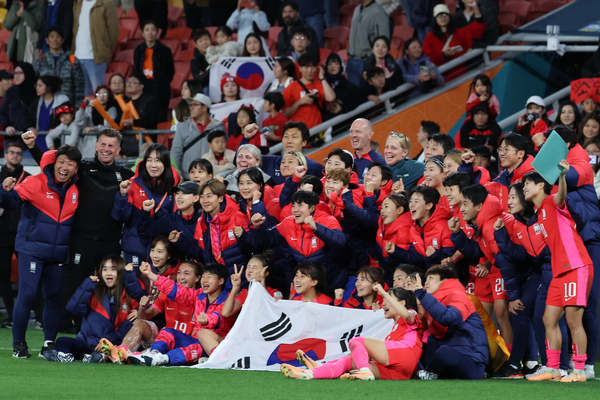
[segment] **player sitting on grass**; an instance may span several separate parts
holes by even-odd
[[[338,378],[346,380],[403,379],[410,379],[416,370],[418,361],[422,352],[422,326],[416,311],[417,305],[415,297],[413,293],[401,288],[394,288],[387,292],[378,283],[373,289],[384,298],[382,306],[385,318],[394,320],[395,324],[392,331],[384,340],[372,338],[356,337],[350,340],[351,355],[342,357],[334,361],[319,365],[300,350],[296,354],[298,359],[308,370],[303,369],[287,364],[281,364],[281,370],[286,377],[297,379],[331,379]],[[352,370],[359,370],[354,372],[348,372]]]

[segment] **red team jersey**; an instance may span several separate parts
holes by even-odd
[[[282,293],[279,290],[268,287],[266,287],[267,292],[276,300],[281,300],[283,297]],[[248,296],[248,289],[243,289],[237,294],[236,298],[243,306]]]
[[[188,335],[192,335],[192,333],[194,326],[193,316],[194,312],[194,306],[179,304],[169,299],[165,294],[161,294],[158,298],[152,305],[152,307],[156,308],[159,313],[165,313],[166,324],[165,328],[170,328],[179,331]]]

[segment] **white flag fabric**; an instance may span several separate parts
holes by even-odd
[[[261,284],[254,284],[250,287],[248,297],[232,330],[214,351],[206,363],[193,366],[193,368],[232,369],[279,371],[281,363],[287,363],[299,366],[294,353],[300,348],[313,359],[329,361],[340,357],[349,352],[349,340],[357,336],[370,337],[383,339],[390,333],[394,323],[392,319],[385,319],[383,310],[376,311],[351,309],[318,304],[284,300],[276,302]]]
[[[237,113],[242,106],[252,106],[257,122],[258,126],[262,126],[263,120],[268,117],[268,114],[264,112],[263,105],[264,101],[263,97],[257,97],[253,98],[248,98],[231,102],[215,104],[210,107],[210,117],[219,121],[223,121],[230,116],[231,113]],[[238,123],[234,119],[233,123]]]
[[[211,102],[216,103],[221,101],[221,92],[220,85],[222,77],[226,74],[233,76],[240,87],[240,98],[245,98],[262,97],[275,78],[273,73],[274,59],[271,57],[226,57],[220,59],[212,65],[210,71],[209,91]]]

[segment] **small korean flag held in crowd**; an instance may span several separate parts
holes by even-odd
[[[252,284],[246,301],[234,326],[225,339],[213,352],[207,362],[193,367],[196,368],[262,370],[279,371],[281,363],[287,363],[299,366],[295,353],[299,348],[313,359],[327,361],[336,359],[349,352],[349,340],[357,336],[370,337],[384,339],[392,329],[393,321],[384,319],[383,310],[374,311],[335,307],[313,303],[283,300],[277,301],[259,284]]]
[[[273,73],[274,59],[270,57],[228,57],[219,59],[211,68],[209,92],[211,100],[213,104],[221,101],[221,78],[228,75],[232,76],[235,82],[240,87],[240,97],[244,99],[258,97],[262,97],[269,86],[275,78]]]
[[[230,116],[231,113],[237,113],[242,106],[246,106],[247,108],[252,105],[252,110],[256,117],[257,124],[261,126],[264,119],[269,116],[264,112],[263,105],[264,101],[263,97],[257,97],[255,98],[248,98],[231,102],[215,104],[212,105],[210,109],[210,117],[219,121],[223,121]]]

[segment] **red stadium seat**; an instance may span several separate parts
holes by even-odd
[[[169,27],[174,28],[178,27],[178,19],[181,17],[183,10],[182,8],[172,6],[168,6],[168,19]]]
[[[174,76],[170,86],[171,88],[171,98],[181,96],[181,88],[183,83],[186,79],[187,77],[181,74],[176,72]]]
[[[5,29],[1,29],[3,30],[0,30],[0,42],[5,43],[3,44],[8,44],[9,39],[12,34],[12,32]]]
[[[179,53],[181,49],[181,45],[179,41],[176,39],[162,38],[164,39],[160,39],[160,42],[171,50],[174,57]]]
[[[186,77],[190,74],[190,68],[191,66],[189,61],[174,61],[174,68],[175,72],[180,74]]]
[[[188,49],[189,42],[192,32],[192,28],[182,27],[173,28],[168,30],[164,38],[175,39],[181,42],[181,48]]]
[[[456,11],[457,5],[458,0],[444,0],[444,3],[449,7],[450,11],[451,14],[454,15]]]
[[[339,8],[338,13],[338,22],[340,26],[344,26],[350,28],[353,14],[354,12],[354,8],[360,4],[358,3],[354,3],[352,4],[346,4]]]
[[[499,24],[502,25],[518,25],[520,21],[520,17],[518,14],[510,12],[500,12],[497,18]]]
[[[521,0],[511,0],[509,1],[500,3],[499,14],[506,13],[516,13],[519,17],[519,23],[515,24],[521,24],[525,22],[528,14],[530,10],[531,4],[529,1]],[[500,25],[501,23],[499,19]]]
[[[117,7],[116,9],[117,17],[120,18],[123,16],[123,9],[121,7]]]
[[[10,61],[8,59],[8,54],[6,52],[2,52],[1,54],[0,52],[0,61],[4,61],[6,62]]]
[[[325,46],[323,46],[332,50],[332,52],[336,52],[340,50],[340,49],[344,49],[348,48],[349,37],[350,33],[350,28],[343,26],[341,26],[324,29]],[[339,47],[335,50],[332,48],[326,45],[328,39],[335,39],[339,43]]]
[[[265,41],[266,44],[270,54],[274,57],[276,55],[277,49],[276,51],[277,43],[277,42],[269,38],[266,38]]]
[[[135,9],[136,8],[133,8],[128,11],[125,16],[127,18],[132,18],[139,19],[139,17]]]
[[[182,99],[182,97],[176,97],[171,99],[169,103],[169,109],[174,109]]]
[[[416,30],[407,24],[402,24],[404,25],[396,26],[394,27],[392,37],[393,38],[395,37],[403,39],[403,41],[406,41],[414,36],[415,31]]]
[[[531,0],[531,6],[530,11],[536,12],[539,11],[544,11],[549,12],[561,7],[565,4],[560,0]]]
[[[113,61],[109,64],[107,73],[111,74],[111,75],[115,73],[119,73],[125,77],[125,78],[130,74],[132,69],[132,65],[125,61]]]
[[[146,41],[144,39],[136,38],[132,39],[129,39],[125,46],[125,50],[128,49],[133,49],[137,48],[140,44],[144,43]]]
[[[320,64],[324,64],[324,63],[326,59],[332,52],[330,49],[324,48],[320,48]]]
[[[174,60],[179,61],[187,61],[188,63],[192,60],[194,56],[194,52],[195,48],[190,48],[190,49],[183,51],[182,51],[178,54],[176,60],[174,57]]]
[[[11,72],[13,72],[14,69],[13,64],[12,62],[5,61],[1,61],[3,62],[0,62],[0,69],[5,69]]]
[[[125,50],[118,53],[115,57],[115,61],[124,61],[130,63],[133,67],[134,62],[134,58],[133,56],[134,50],[132,49],[128,49],[130,50]]]
[[[270,39],[276,43],[277,43],[279,33],[284,29],[281,27],[275,26],[274,28],[273,26],[269,28],[269,33],[268,35],[269,39]]]
[[[133,38],[135,35],[136,31],[139,31],[139,24],[137,19],[129,18],[124,17],[124,18],[119,19],[119,24],[120,28],[123,28],[129,30],[130,34],[129,38]]]
[[[394,21],[394,26],[407,25],[405,12],[401,11],[398,11],[401,9],[399,9],[391,15]]]
[[[395,48],[391,48],[389,50],[389,54],[394,58],[392,59],[396,60],[400,57],[401,51],[401,50]]]

